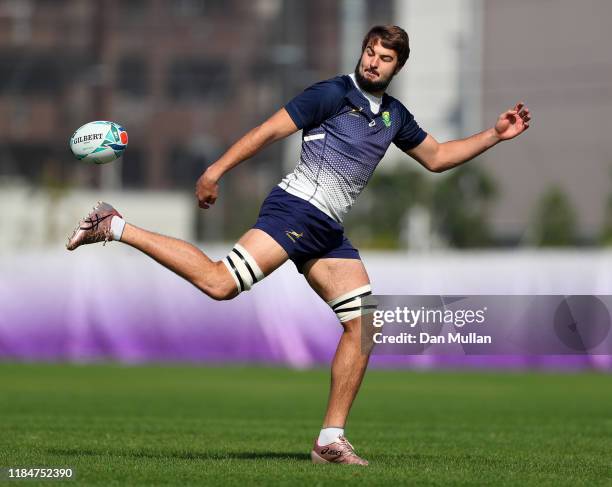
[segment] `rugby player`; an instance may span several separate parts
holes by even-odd
[[[206,169],[197,182],[195,193],[201,208],[208,209],[217,199],[219,181],[225,173],[257,153],[264,147],[302,129],[301,157],[295,169],[274,187],[263,203],[256,223],[240,239],[224,260],[214,262],[200,250],[187,242],[150,232],[126,222],[111,205],[101,202],[77,226],[67,245],[69,250],[94,242],[117,240],[138,249],[187,280],[213,299],[222,300],[230,299],[245,291],[290,259],[315,291],[334,310],[343,329],[331,367],[331,386],[322,428],[311,452],[312,462],[367,465],[367,461],[358,456],[344,434],[345,423],[367,367],[369,354],[362,352],[360,344],[361,317],[365,307],[361,299],[371,294],[370,280],[358,252],[344,234],[342,220],[366,185],[391,142],[430,171],[441,172],[462,164],[502,141],[514,138],[528,128],[531,118],[528,108],[521,103],[501,114],[493,127],[464,139],[441,143],[421,129],[410,112],[399,101],[385,93],[390,82],[406,63],[410,53],[408,35],[399,26],[374,26],[366,35],[354,73],[316,83],[294,98],[267,120],[247,133]]]

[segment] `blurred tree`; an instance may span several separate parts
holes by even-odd
[[[488,217],[489,208],[497,193],[497,186],[492,178],[478,164],[471,164],[454,170],[442,176],[432,176],[419,169],[413,169],[403,165],[391,172],[379,172],[374,176],[345,223],[349,234],[358,246],[389,249],[401,247],[403,228],[410,217],[428,211],[433,222],[433,232],[441,237],[444,242],[450,246],[459,248],[488,246],[492,241]],[[420,209],[411,213],[410,209]]]
[[[546,191],[542,195],[537,205],[531,231],[532,239],[534,244],[541,247],[550,246],[568,246],[576,244],[577,234],[577,223],[576,214],[566,193],[558,186],[552,186]]]
[[[612,246],[612,191],[608,196],[604,210],[604,219],[603,226],[600,237],[600,244],[607,246]],[[610,174],[612,177],[612,169]]]
[[[436,184],[432,193],[432,206],[434,221],[434,227],[450,246],[459,248],[476,247],[484,247],[492,244],[492,237],[488,217],[489,209],[497,194],[497,184],[479,164],[469,164],[449,172],[440,182]]]
[[[348,232],[359,245],[366,247],[391,249],[400,247],[400,237],[405,214],[414,204],[421,204],[426,206],[430,198],[431,184],[425,176],[424,172],[404,166],[390,172],[378,172],[370,181],[367,188],[358,200],[356,206],[349,214],[345,223]]]

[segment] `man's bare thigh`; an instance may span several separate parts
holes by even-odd
[[[288,255],[284,249],[269,235],[264,231],[257,229],[250,229],[239,239],[238,243],[244,247],[255,260],[263,273],[267,276],[287,261]]]
[[[313,289],[323,300],[328,301],[332,300],[339,296],[370,283],[369,277],[361,260],[357,259],[327,258],[313,259],[307,262],[304,266],[304,274],[308,282]]]

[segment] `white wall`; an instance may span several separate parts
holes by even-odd
[[[61,248],[81,218],[89,212],[98,200],[108,201],[129,221],[144,228],[188,240],[193,240],[195,201],[184,192],[142,191],[69,190],[56,194],[46,190],[15,182],[0,185],[0,253],[6,253],[46,247],[56,247]]]

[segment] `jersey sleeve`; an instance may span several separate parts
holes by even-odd
[[[401,115],[402,124],[393,141],[397,147],[403,151],[409,150],[419,145],[426,138],[427,134],[418,124],[414,119],[414,117],[402,104],[401,109],[402,117]]]
[[[311,86],[295,97],[286,104],[285,108],[295,124],[300,129],[316,126],[320,125],[323,121],[335,114],[341,106],[346,90],[346,86],[340,77],[317,83]]]

